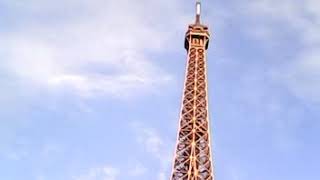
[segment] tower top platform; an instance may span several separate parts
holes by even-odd
[[[193,38],[197,38],[204,39],[207,41],[206,44],[206,50],[208,47],[210,35],[207,25],[201,24],[201,4],[200,0],[197,0],[196,3],[196,12],[195,23],[188,26],[188,29],[185,36],[185,49],[188,50],[189,48],[189,41]]]

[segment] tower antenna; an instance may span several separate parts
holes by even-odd
[[[196,2],[196,24],[200,24],[201,9],[201,2],[202,1],[198,0]]]

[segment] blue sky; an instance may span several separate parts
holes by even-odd
[[[169,178],[177,130],[186,58],[186,53],[183,47],[184,34],[188,24],[194,22],[194,3],[181,0],[142,0],[138,2],[126,0],[111,1],[107,0],[55,0],[0,0],[0,180],[163,180]],[[203,22],[209,26],[212,36],[208,53],[210,114],[215,172],[216,179],[223,180],[319,180],[320,122],[320,3],[316,0],[297,1],[293,0],[234,0],[226,1],[203,1]]]

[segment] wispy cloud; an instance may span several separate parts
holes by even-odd
[[[249,11],[244,12],[249,16],[254,16],[256,19],[254,26],[250,26],[248,29],[249,34],[254,35],[267,44],[274,43],[285,32],[294,33],[295,38],[291,39],[301,48],[293,53],[290,59],[281,60],[281,64],[285,63],[274,70],[274,79],[284,84],[295,95],[303,101],[320,103],[320,86],[317,82],[320,78],[320,52],[320,36],[318,32],[320,31],[320,2],[315,0],[297,1],[285,0],[280,2],[272,0],[249,2]],[[279,24],[284,31],[278,29]]]
[[[60,144],[48,142],[40,145],[36,145],[28,141],[17,141],[15,142],[14,142],[9,146],[5,149],[7,151],[0,151],[0,156],[4,156],[7,159],[17,161],[21,161],[32,158],[33,157],[33,159],[40,159],[44,161],[53,157],[59,157],[64,151],[64,147]],[[32,157],[36,154],[38,156]]]
[[[172,159],[171,149],[169,149],[170,143],[174,144],[167,139],[165,139],[158,133],[156,129],[148,127],[143,124],[139,122],[135,122],[131,124],[136,134],[136,139],[138,143],[142,145],[147,152],[159,161],[160,168],[158,173],[156,177],[157,177],[158,180],[162,180],[168,178],[167,176],[169,172],[168,171],[171,166],[170,164]]]
[[[89,171],[84,174],[79,176],[75,176],[74,175],[73,180],[116,180],[118,176],[120,173],[119,169],[109,166],[103,166],[105,167],[92,168],[88,170]]]
[[[167,51],[171,43],[170,39],[175,33],[178,26],[172,26],[172,31],[165,31],[166,26],[160,23],[175,24],[173,19],[164,19],[171,14],[176,20],[183,19],[183,12],[178,6],[178,2],[170,2],[170,8],[166,7],[169,1],[147,1],[141,2],[144,6],[139,5],[134,2],[125,0],[104,2],[97,0],[89,2],[67,0],[69,1],[41,2],[41,9],[36,0],[28,3],[16,3],[5,1],[4,5],[10,10],[27,15],[16,22],[17,26],[11,27],[10,32],[1,32],[0,37],[2,42],[0,55],[4,62],[2,63],[11,75],[29,83],[49,88],[64,89],[85,97],[104,94],[119,96],[128,96],[142,92],[155,90],[160,86],[168,84],[172,79],[171,75],[161,68],[155,62],[158,58],[150,57],[147,53]],[[163,8],[167,15],[163,16]],[[154,6],[160,7],[154,10]],[[70,13],[71,10],[78,13]],[[152,14],[149,18],[146,14]]]
[[[144,146],[146,150],[153,155],[160,158],[159,156],[161,155],[160,151],[162,150],[162,146],[164,145],[164,141],[156,131],[155,129],[141,126],[142,125],[136,125],[137,137],[137,141]]]
[[[134,177],[138,177],[144,175],[146,172],[147,174],[147,169],[144,165],[140,163],[136,163],[133,167],[133,168],[128,171],[129,176]]]

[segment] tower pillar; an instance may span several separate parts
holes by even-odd
[[[185,49],[187,50],[188,56],[186,74],[183,95],[182,105],[178,133],[177,142],[171,178],[171,180],[214,180],[213,171],[210,141],[210,126],[209,121],[207,81],[206,51],[208,48],[210,35],[208,31],[208,27],[200,23],[200,19],[201,5],[199,1],[196,4],[196,19],[195,24],[189,25],[185,38]]]

